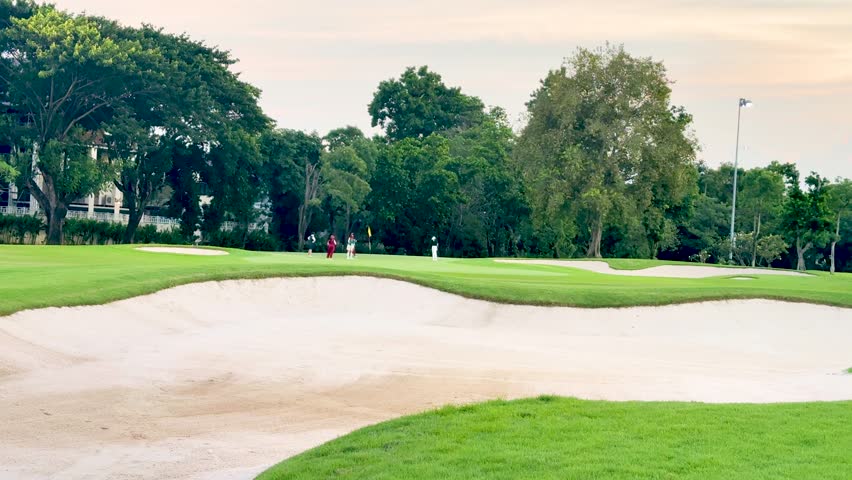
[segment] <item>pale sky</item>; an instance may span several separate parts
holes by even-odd
[[[371,133],[367,106],[380,80],[398,76],[408,66],[426,65],[443,76],[445,82],[481,99],[487,104],[505,107],[516,126],[521,126],[526,101],[548,70],[556,68],[580,46],[592,48],[609,43],[624,44],[630,53],[663,61],[673,82],[673,101],[694,115],[696,135],[702,146],[700,157],[712,165],[734,160],[737,100],[741,96],[751,99],[756,105],[742,114],[740,164],[747,168],[766,164],[773,160],[797,163],[804,174],[813,169],[828,177],[852,177],[852,0],[526,0],[359,0],[331,0],[301,1],[248,0],[217,2],[202,0],[54,0],[60,8],[109,17],[131,25],[150,23],[229,50],[240,61],[236,66],[243,79],[263,89],[262,108],[283,127],[323,133],[338,126],[355,125]]]

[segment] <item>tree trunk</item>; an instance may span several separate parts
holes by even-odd
[[[48,221],[47,242],[48,245],[61,245],[64,239],[62,234],[65,217],[67,213],[67,207],[63,204],[56,204],[50,211],[46,211]]]
[[[311,220],[312,209],[309,203],[316,198],[319,185],[320,170],[317,165],[306,162],[305,167],[305,189],[303,201],[299,208],[299,212],[298,233],[299,237],[298,242],[298,250],[301,251],[304,247],[306,230]]]
[[[761,225],[761,216],[759,212],[755,218],[755,225],[753,237],[752,259],[751,266],[754,267],[756,266],[756,258],[757,242],[759,237]]]
[[[134,206],[131,206],[128,210],[128,223],[123,236],[122,243],[127,244],[132,244],[135,240],[135,234],[141,221],[143,213],[142,211]]]
[[[298,222],[297,233],[299,238],[298,241],[298,250],[300,251],[304,249],[305,232],[307,227],[306,224],[306,213],[307,205],[304,204],[299,206],[298,213]]]
[[[44,212],[47,220],[47,234],[46,243],[49,245],[61,245],[63,242],[62,229],[67,212],[67,205],[57,195],[53,183],[53,179],[43,174],[44,188],[39,187],[34,178],[31,177],[27,182],[31,194],[36,200]]]
[[[601,254],[600,250],[602,235],[602,219],[600,214],[598,214],[593,223],[592,230],[592,234],[588,249],[587,250],[587,257],[601,258]]]
[[[135,235],[144,213],[144,209],[151,194],[143,191],[138,193],[131,189],[119,188],[124,195],[123,202],[127,205],[128,211],[128,223],[122,239],[122,243],[131,244],[135,242]]]
[[[346,205],[345,217],[346,229],[346,238],[348,238],[348,233],[352,233],[351,228],[351,209],[350,205]]]
[[[806,266],[804,256],[807,251],[812,247],[812,243],[808,242],[804,247],[801,244],[801,237],[797,237],[796,242],[796,247],[798,260],[797,261],[797,271],[806,271]]]
[[[840,239],[841,213],[838,213],[837,219],[836,230],[834,238],[831,243],[830,264],[830,273],[833,274],[835,273],[835,256],[836,252],[835,250],[837,241]]]

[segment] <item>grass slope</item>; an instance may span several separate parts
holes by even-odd
[[[679,279],[614,276],[563,267],[497,263],[487,259],[443,259],[436,263],[425,257],[376,256],[360,255],[352,262],[339,255],[332,262],[319,255],[309,258],[304,255],[231,250],[228,256],[205,257],[141,252],[129,246],[22,246],[0,245],[0,315],[31,308],[96,304],[153,292],[164,288],[197,281],[265,277],[361,274],[401,279],[469,297],[511,303],[592,307],[615,307],[664,304],[730,298],[768,298],[852,307],[852,274],[828,275],[820,272],[811,277],[764,276],[748,282],[737,282],[724,277],[701,279]],[[615,266],[634,267],[635,263],[614,260]]]
[[[507,402],[495,401],[472,406],[452,407],[367,427],[287,460],[260,475],[257,480],[358,479],[386,480],[553,479],[687,479],[704,480],[849,479],[852,473],[852,402],[756,405],[742,404],[718,405],[683,403],[602,402],[550,397]]]

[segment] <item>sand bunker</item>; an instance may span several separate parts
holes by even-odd
[[[787,270],[777,270],[758,268],[730,268],[701,265],[664,265],[638,270],[622,270],[614,269],[607,263],[603,261],[591,261],[549,260],[544,259],[528,260],[501,259],[494,261],[502,263],[518,263],[568,267],[581,269],[598,273],[627,276],[685,278],[701,278],[736,275],[769,275],[810,276],[810,275]]]
[[[179,247],[139,247],[135,249],[137,250],[146,252],[161,253],[179,254],[186,255],[211,256],[229,255],[227,251],[203,248]]]
[[[0,318],[0,477],[20,479],[248,479],[277,461],[365,425],[449,403],[520,397],[549,393],[595,399],[688,400],[715,402],[764,402],[852,399],[852,376],[837,374],[849,367],[852,309],[757,300],[624,309],[584,309],[510,306],[470,300],[401,282],[355,277],[197,283],[102,306],[35,310]]]

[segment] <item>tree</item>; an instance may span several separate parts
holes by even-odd
[[[314,210],[319,206],[318,192],[319,186],[319,168],[322,149],[322,140],[316,135],[294,130],[279,129],[265,132],[261,138],[261,152],[266,160],[264,167],[263,176],[272,211],[272,230],[285,244],[298,249],[303,249],[306,230],[310,227]]]
[[[718,258],[724,258],[722,254],[718,251],[718,247],[724,238],[729,219],[728,207],[715,198],[700,193],[693,201],[690,216],[681,228],[681,244],[687,249],[686,254],[687,259],[694,254],[703,263],[715,255]]]
[[[116,154],[121,170],[115,184],[124,195],[123,203],[128,209],[129,219],[124,238],[124,243],[131,243],[145,208],[150,200],[166,183],[166,174],[172,167],[171,153],[177,148],[190,148],[194,145],[211,153],[237,145],[232,140],[243,137],[242,130],[250,136],[267,128],[269,121],[258,106],[259,90],[241,81],[229,68],[235,62],[228,53],[208,47],[185,36],[173,36],[147,26],[140,30],[120,27],[110,35],[136,40],[142,45],[160,52],[159,62],[147,67],[160,73],[148,90],[159,92],[156,96],[140,95],[126,99],[120,115],[104,127],[111,133],[106,142]],[[256,163],[259,154],[255,144],[248,148],[253,158],[246,164],[238,164],[249,157],[233,154],[226,156],[207,155],[211,167],[204,176],[224,175],[227,170],[229,181],[221,184],[211,182],[218,197],[210,207],[220,210],[239,198],[258,193],[247,187],[231,191],[226,202],[224,194],[229,185],[246,184],[247,179],[258,174],[249,167]],[[218,227],[215,221],[206,223]]]
[[[319,192],[321,173],[321,163],[312,163],[309,161],[305,161],[304,166],[304,194],[302,202],[299,206],[298,241],[298,249],[302,250],[304,247],[305,236],[307,228],[311,221],[311,218],[316,207],[320,205]]]
[[[62,227],[69,202],[78,197],[93,193],[101,188],[106,178],[101,165],[104,161],[88,156],[88,147],[99,141],[100,126],[114,115],[116,106],[129,98],[149,93],[149,76],[157,73],[140,67],[156,62],[160,52],[144,47],[138,41],[104,35],[102,26],[110,22],[66,14],[49,5],[36,8],[28,18],[12,18],[10,24],[2,30],[0,42],[4,49],[0,56],[0,88],[13,110],[30,121],[21,130],[20,141],[32,149],[32,164],[24,157],[16,167],[22,172],[27,187],[44,210],[48,223],[48,244],[62,243]]]
[[[425,65],[419,68],[410,67],[405,70],[398,80],[390,79],[380,83],[368,108],[369,113],[372,118],[372,126],[380,126],[385,129],[387,137],[392,140],[400,140],[404,138],[424,138],[433,133],[469,126],[482,121],[484,106],[478,98],[462,94],[460,88],[450,88],[444,85],[439,74],[429,71]]]
[[[352,231],[352,214],[360,211],[370,190],[368,165],[351,146],[343,145],[323,152],[320,171],[323,192],[328,199],[331,227],[334,227],[334,213],[340,209],[344,215],[344,236]]]
[[[782,204],[784,191],[784,179],[779,173],[766,169],[756,168],[745,172],[742,177],[741,212],[752,216],[752,236],[750,245],[752,246],[751,257],[751,267],[756,266],[757,258],[757,250],[761,232],[762,221],[767,214],[776,210]]]
[[[327,148],[332,151],[340,147],[352,147],[355,151],[359,158],[365,162],[367,167],[367,173],[370,177],[374,173],[376,166],[376,160],[378,153],[377,143],[365,137],[362,131],[356,127],[352,126],[348,126],[331,130],[323,139],[327,145]]]
[[[517,152],[532,193],[533,217],[541,217],[538,224],[561,225],[563,235],[572,231],[571,225],[586,225],[587,256],[600,257],[604,231],[614,215],[638,206],[638,212],[655,218],[654,222],[643,226],[653,254],[674,229],[672,222],[665,219],[688,198],[690,184],[694,185],[694,158],[695,144],[687,131],[692,119],[683,109],[670,106],[670,90],[663,65],[648,58],[633,58],[619,46],[594,51],[580,49],[563,67],[548,74],[528,104],[529,122],[521,134]]]
[[[841,220],[852,212],[852,180],[838,178],[837,182],[828,186],[828,207],[834,216],[836,225],[834,234],[831,239],[830,268],[831,274],[835,273],[836,245],[841,239]]]
[[[460,199],[458,176],[448,168],[451,162],[448,140],[444,137],[434,134],[422,139],[408,138],[388,145],[382,149],[367,202],[376,222],[375,232],[385,245],[395,245],[403,253],[422,251],[427,246],[425,242],[428,237],[448,232],[453,205],[457,205]],[[441,244],[447,243],[443,237]]]
[[[447,245],[455,254],[463,256],[513,255],[517,242],[517,232],[523,219],[529,214],[523,184],[520,180],[520,170],[511,157],[514,140],[514,135],[502,109],[494,107],[482,123],[449,135],[450,161],[447,168],[457,175],[460,190],[459,203],[453,206]]]
[[[808,176],[806,180],[807,190],[801,188],[798,171],[792,168],[787,171],[787,192],[783,207],[783,213],[782,226],[788,237],[795,247],[797,256],[796,269],[802,271],[806,269],[805,254],[813,247],[824,243],[827,238],[829,229],[831,225],[827,203],[826,180],[815,173]]]
[[[255,208],[256,203],[263,192],[262,170],[265,159],[260,153],[259,138],[257,134],[242,128],[233,128],[217,136],[216,142],[205,157],[208,168],[204,168],[201,179],[209,186],[212,201],[205,207],[202,232],[208,234],[218,231],[224,221],[235,221],[243,235],[240,246],[245,247],[250,224],[255,220],[257,212]]]
[[[762,236],[756,243],[755,254],[765,266],[770,267],[773,262],[779,259],[783,253],[787,250],[788,246],[781,235],[773,235]]]

